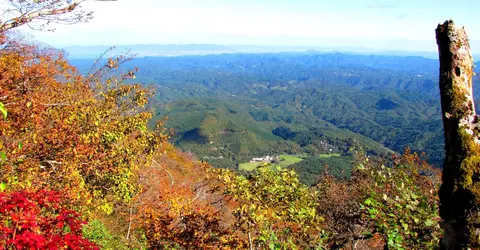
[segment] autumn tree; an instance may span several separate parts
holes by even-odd
[[[74,211],[83,213],[84,218],[99,217],[103,212],[112,213],[115,208],[126,206],[139,191],[137,174],[139,169],[150,164],[159,145],[167,138],[161,127],[152,131],[146,127],[151,115],[144,107],[154,92],[137,84],[125,84],[124,80],[134,78],[135,70],[122,71],[119,66],[130,57],[120,57],[98,62],[92,72],[85,76],[80,76],[74,67],[69,64],[62,53],[50,48],[45,48],[7,36],[5,32],[22,25],[39,24],[34,21],[39,20],[45,25],[51,22],[71,23],[88,19],[90,15],[78,11],[79,2],[68,1],[12,1],[8,2],[13,8],[5,10],[6,16],[15,16],[8,20],[2,20],[0,35],[2,39],[2,47],[0,52],[0,187],[8,195],[20,192],[36,193],[51,190],[64,194],[60,198],[70,200]]]
[[[102,206],[105,211],[110,211],[113,201],[127,201],[133,197],[136,183],[132,178],[138,168],[148,162],[159,142],[165,139],[161,130],[151,131],[147,129],[147,122],[151,114],[142,109],[152,92],[136,84],[123,84],[123,79],[131,77],[131,71],[119,77],[110,77],[106,79],[77,76],[74,68],[67,63],[62,54],[52,50],[46,50],[28,45],[18,45],[14,48],[3,51],[0,63],[0,96],[8,117],[0,121],[1,139],[0,149],[3,153],[2,169],[0,173],[3,181],[12,189],[28,187],[48,187],[58,189],[72,189],[86,204],[95,203]],[[101,69],[108,70],[116,68],[117,60],[111,60]]]

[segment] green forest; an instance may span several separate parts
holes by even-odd
[[[174,130],[171,142],[186,152],[191,152],[216,167],[235,168],[249,159],[271,154],[306,154],[311,157],[327,153],[340,153],[350,160],[352,148],[360,147],[369,154],[383,156],[395,152],[402,152],[407,147],[418,153],[425,152],[429,163],[440,168],[444,157],[442,124],[438,88],[435,83],[438,78],[438,60],[416,57],[380,56],[369,56],[349,54],[317,54],[308,52],[302,53],[262,54],[235,54],[179,57],[167,58],[155,57],[137,58],[130,63],[140,68],[136,79],[158,90],[151,106],[156,114],[152,122],[168,117],[165,126]],[[85,60],[72,60],[73,64],[86,70]],[[344,160],[339,167],[349,173],[350,163]],[[302,168],[297,170],[302,176],[311,175]],[[307,168],[322,168],[318,162]]]

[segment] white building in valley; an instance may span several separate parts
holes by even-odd
[[[251,163],[256,162],[261,162],[272,163],[276,162],[280,160],[280,157],[278,156],[272,156],[266,155],[268,156],[256,158],[252,158],[249,162]]]

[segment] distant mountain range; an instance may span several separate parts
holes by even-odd
[[[174,56],[197,55],[246,53],[269,53],[292,52],[319,53],[334,53],[338,52],[351,54],[370,55],[416,56],[437,59],[439,53],[424,51],[412,51],[384,50],[371,48],[357,47],[333,47],[295,46],[268,46],[246,45],[225,45],[203,44],[173,45],[168,45],[152,44],[150,45],[127,45],[117,46],[115,50],[107,54],[109,55],[120,54],[129,51],[138,57],[161,56]],[[107,46],[72,46],[61,48],[68,53],[70,59],[91,59],[96,58],[101,54],[110,48]],[[480,55],[474,56],[475,58],[479,58]]]

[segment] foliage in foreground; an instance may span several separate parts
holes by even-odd
[[[399,249],[435,249],[440,234],[437,198],[439,174],[409,151],[402,157],[393,159],[392,164],[360,156],[350,180],[337,180],[327,174],[316,186],[309,188],[301,183],[293,170],[261,168],[244,176],[228,170],[214,169],[177,150],[165,141],[167,137],[159,125],[156,130],[149,130],[146,125],[152,115],[143,108],[151,95],[149,90],[135,84],[123,84],[124,79],[134,78],[134,71],[123,73],[116,71],[125,58],[110,59],[86,76],[79,76],[60,53],[6,37],[4,24],[0,30],[0,157],[0,243],[8,248],[72,248],[95,249],[99,247],[115,249],[122,245],[126,248],[177,249],[335,249],[353,247]],[[60,0],[43,1],[11,1],[19,4],[27,3],[34,7],[47,2],[58,4]],[[90,221],[84,228],[84,221]]]
[[[424,162],[420,161],[416,155],[412,155],[407,152],[403,157],[394,163],[394,167],[390,168],[381,165],[376,167],[372,167],[367,165],[360,165],[358,169],[368,175],[374,183],[370,196],[363,203],[362,208],[374,222],[375,230],[383,234],[390,249],[431,249],[437,246],[441,236],[439,211],[438,204],[438,192],[440,183],[440,179],[438,171],[433,169]]]
[[[393,156],[392,161],[388,162],[382,159],[367,158],[361,154],[357,154],[357,161],[350,180],[337,180],[327,174],[317,186],[320,194],[319,210],[326,220],[326,230],[331,233],[330,242],[330,248],[340,248],[347,245],[355,245],[362,244],[369,249],[382,248],[385,244],[388,249],[434,249],[438,244],[441,233],[438,206],[438,192],[440,181],[440,175],[439,170],[433,168],[424,161],[416,154],[406,150],[404,154],[399,157]]]
[[[163,152],[155,157],[152,164],[141,171],[141,180],[142,192],[135,198],[134,203],[137,211],[134,225],[145,235],[149,249],[175,248],[184,249],[242,249],[245,244],[244,240],[240,239],[231,229],[228,222],[229,217],[227,205],[222,195],[211,188],[212,180],[208,179],[206,169],[211,168],[207,164],[196,161],[191,155],[182,153],[166,142],[161,148]]]
[[[138,180],[138,170],[148,165],[159,146],[167,137],[160,126],[155,130],[147,130],[147,122],[151,115],[144,107],[153,92],[137,84],[124,84],[124,80],[134,78],[134,71],[120,72],[118,66],[130,58],[120,57],[107,60],[105,64],[96,63],[89,74],[82,76],[76,73],[76,69],[68,63],[63,54],[53,49],[45,48],[7,35],[4,30],[0,30],[0,55],[0,190],[6,199],[11,196],[19,198],[17,194],[26,194],[25,199],[20,199],[16,204],[20,209],[14,211],[21,212],[26,205],[41,209],[37,214],[30,212],[28,220],[45,223],[41,230],[33,229],[39,236],[35,236],[37,244],[42,236],[48,239],[44,244],[48,244],[55,233],[41,231],[49,227],[60,225],[52,219],[44,219],[45,213],[50,211],[53,218],[60,213],[59,208],[40,200],[35,204],[28,200],[29,195],[38,194],[50,189],[54,193],[42,193],[62,204],[67,201],[73,214],[64,215],[72,217],[72,224],[78,218],[84,220],[105,219],[110,214],[117,214],[117,222],[125,220],[122,213],[131,201],[140,191]],[[37,7],[44,11],[52,11],[51,15],[56,16],[58,4],[71,4],[71,8],[62,9],[68,11],[74,10],[78,4],[59,0],[43,1],[9,1],[14,4],[31,6],[26,10],[35,12]],[[15,242],[26,248],[31,243],[23,240],[14,228],[13,235],[6,235],[2,240]],[[18,220],[18,216],[13,213],[5,213],[2,220],[7,231],[12,221]],[[74,235],[81,234],[82,223],[77,223],[74,228],[68,228]],[[62,194],[60,198],[54,195],[56,191]],[[128,240],[122,245],[131,245]],[[34,248],[44,246],[35,244]],[[113,227],[111,231],[120,231]]]
[[[8,193],[0,192],[0,249],[60,249],[64,248],[75,249],[99,249],[97,245],[83,237],[81,228],[86,222],[81,220],[78,213],[70,209],[71,205],[60,193],[53,191],[41,190],[36,192],[20,191],[7,194]]]
[[[31,190],[46,188],[61,190],[74,194],[71,198],[82,202],[86,207],[98,207],[110,213],[115,202],[127,202],[136,194],[135,171],[149,161],[158,144],[166,138],[158,131],[148,131],[145,124],[151,115],[141,109],[146,102],[150,92],[138,85],[126,85],[121,82],[127,75],[116,77],[106,74],[114,70],[118,61],[113,61],[88,77],[77,76],[74,68],[70,66],[60,53],[50,50],[43,50],[35,46],[11,41],[10,47],[1,51],[0,64],[0,94],[4,108],[8,116],[0,121],[1,180],[12,190],[26,189]]]
[[[214,171],[218,176],[219,180],[224,186],[224,193],[239,205],[233,211],[235,221],[232,227],[247,236],[250,248],[290,249],[294,248],[307,249],[321,247],[324,235],[321,226],[323,219],[316,211],[317,201],[316,193],[310,190],[298,180],[297,174],[293,171],[279,168],[275,172],[267,166],[260,167],[254,172],[246,176],[238,175],[228,170],[218,170]]]

